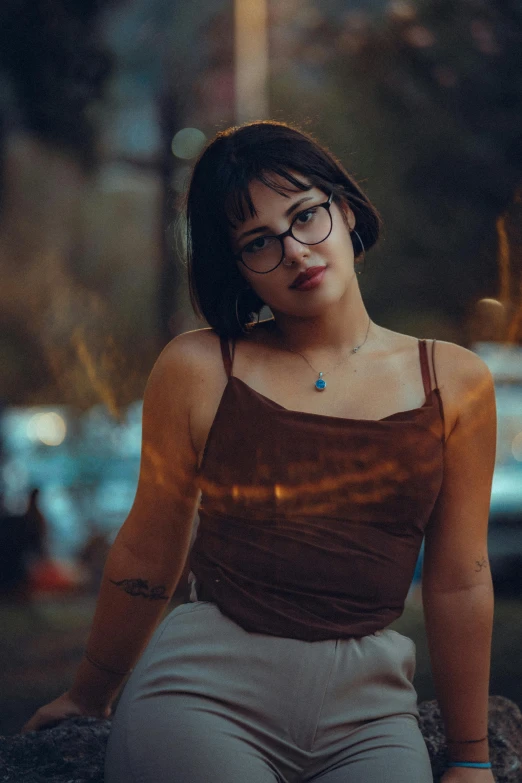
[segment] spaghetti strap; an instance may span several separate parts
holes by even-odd
[[[443,404],[437,380],[434,358],[435,339],[432,340],[431,360],[435,385],[435,390],[438,401],[439,408],[442,424],[442,438],[441,438],[443,445],[445,442],[445,421]]]
[[[231,356],[230,349],[230,345],[228,339],[220,336],[220,344],[224,367],[227,377],[230,378],[232,374],[233,362],[233,352]]]
[[[434,349],[436,341],[435,339],[432,339],[431,363],[432,365],[433,373],[435,384],[435,388],[438,389],[438,386],[436,372],[434,358]]]
[[[431,386],[427,353],[426,340],[418,340],[421,369],[424,391],[426,399],[429,399],[431,392]]]

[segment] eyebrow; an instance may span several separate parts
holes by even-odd
[[[284,212],[285,216],[288,217],[302,204],[307,201],[312,200],[316,197],[314,196],[305,196],[297,201]],[[271,231],[270,227],[266,226],[260,226],[242,233],[236,240],[238,242],[244,238],[250,235],[257,233],[261,231]]]

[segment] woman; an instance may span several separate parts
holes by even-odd
[[[193,302],[212,328],[182,334],[167,345],[153,368],[144,397],[142,461],[136,499],[109,555],[86,653],[70,691],[37,712],[24,729],[38,728],[71,715],[108,716],[124,677],[137,661],[115,711],[106,760],[106,782],[257,783],[284,781],[427,783],[433,779],[419,724],[413,680],[415,643],[387,626],[401,614],[425,533],[423,595],[433,672],[447,732],[450,762],[443,783],[492,783],[488,762],[487,705],[493,594],[487,562],[487,525],[496,438],[494,389],[488,367],[473,352],[451,343],[420,340],[376,325],[366,311],[356,278],[367,250],[378,240],[379,214],[339,162],[310,136],[279,122],[252,123],[217,134],[196,163],[187,198],[189,277]],[[155,626],[181,575],[190,546],[195,511],[201,520],[190,556],[192,598]],[[268,305],[274,318],[259,320],[261,306]]]

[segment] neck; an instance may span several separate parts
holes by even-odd
[[[312,352],[317,351],[325,351],[339,353],[344,353],[364,343],[369,344],[372,332],[372,325],[368,330],[370,319],[357,286],[357,291],[352,295],[328,307],[326,311],[318,315],[307,317],[289,315],[286,313],[274,312],[275,325],[274,330],[282,344],[296,351]]]

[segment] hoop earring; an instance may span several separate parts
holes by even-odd
[[[358,269],[355,270],[356,274],[360,275],[364,271],[365,259],[365,248],[361,238],[358,232],[353,228],[351,233],[356,235],[362,250],[363,256],[362,261],[357,262]],[[353,246],[353,239],[352,244]]]
[[[241,331],[245,334],[249,333],[250,329],[245,329],[239,317],[238,307],[239,303],[239,298],[241,294],[251,290],[249,286],[248,288],[240,289],[237,293],[235,299],[235,309],[236,319]],[[258,311],[257,316],[257,321],[254,323],[258,324],[260,319],[260,315]]]

